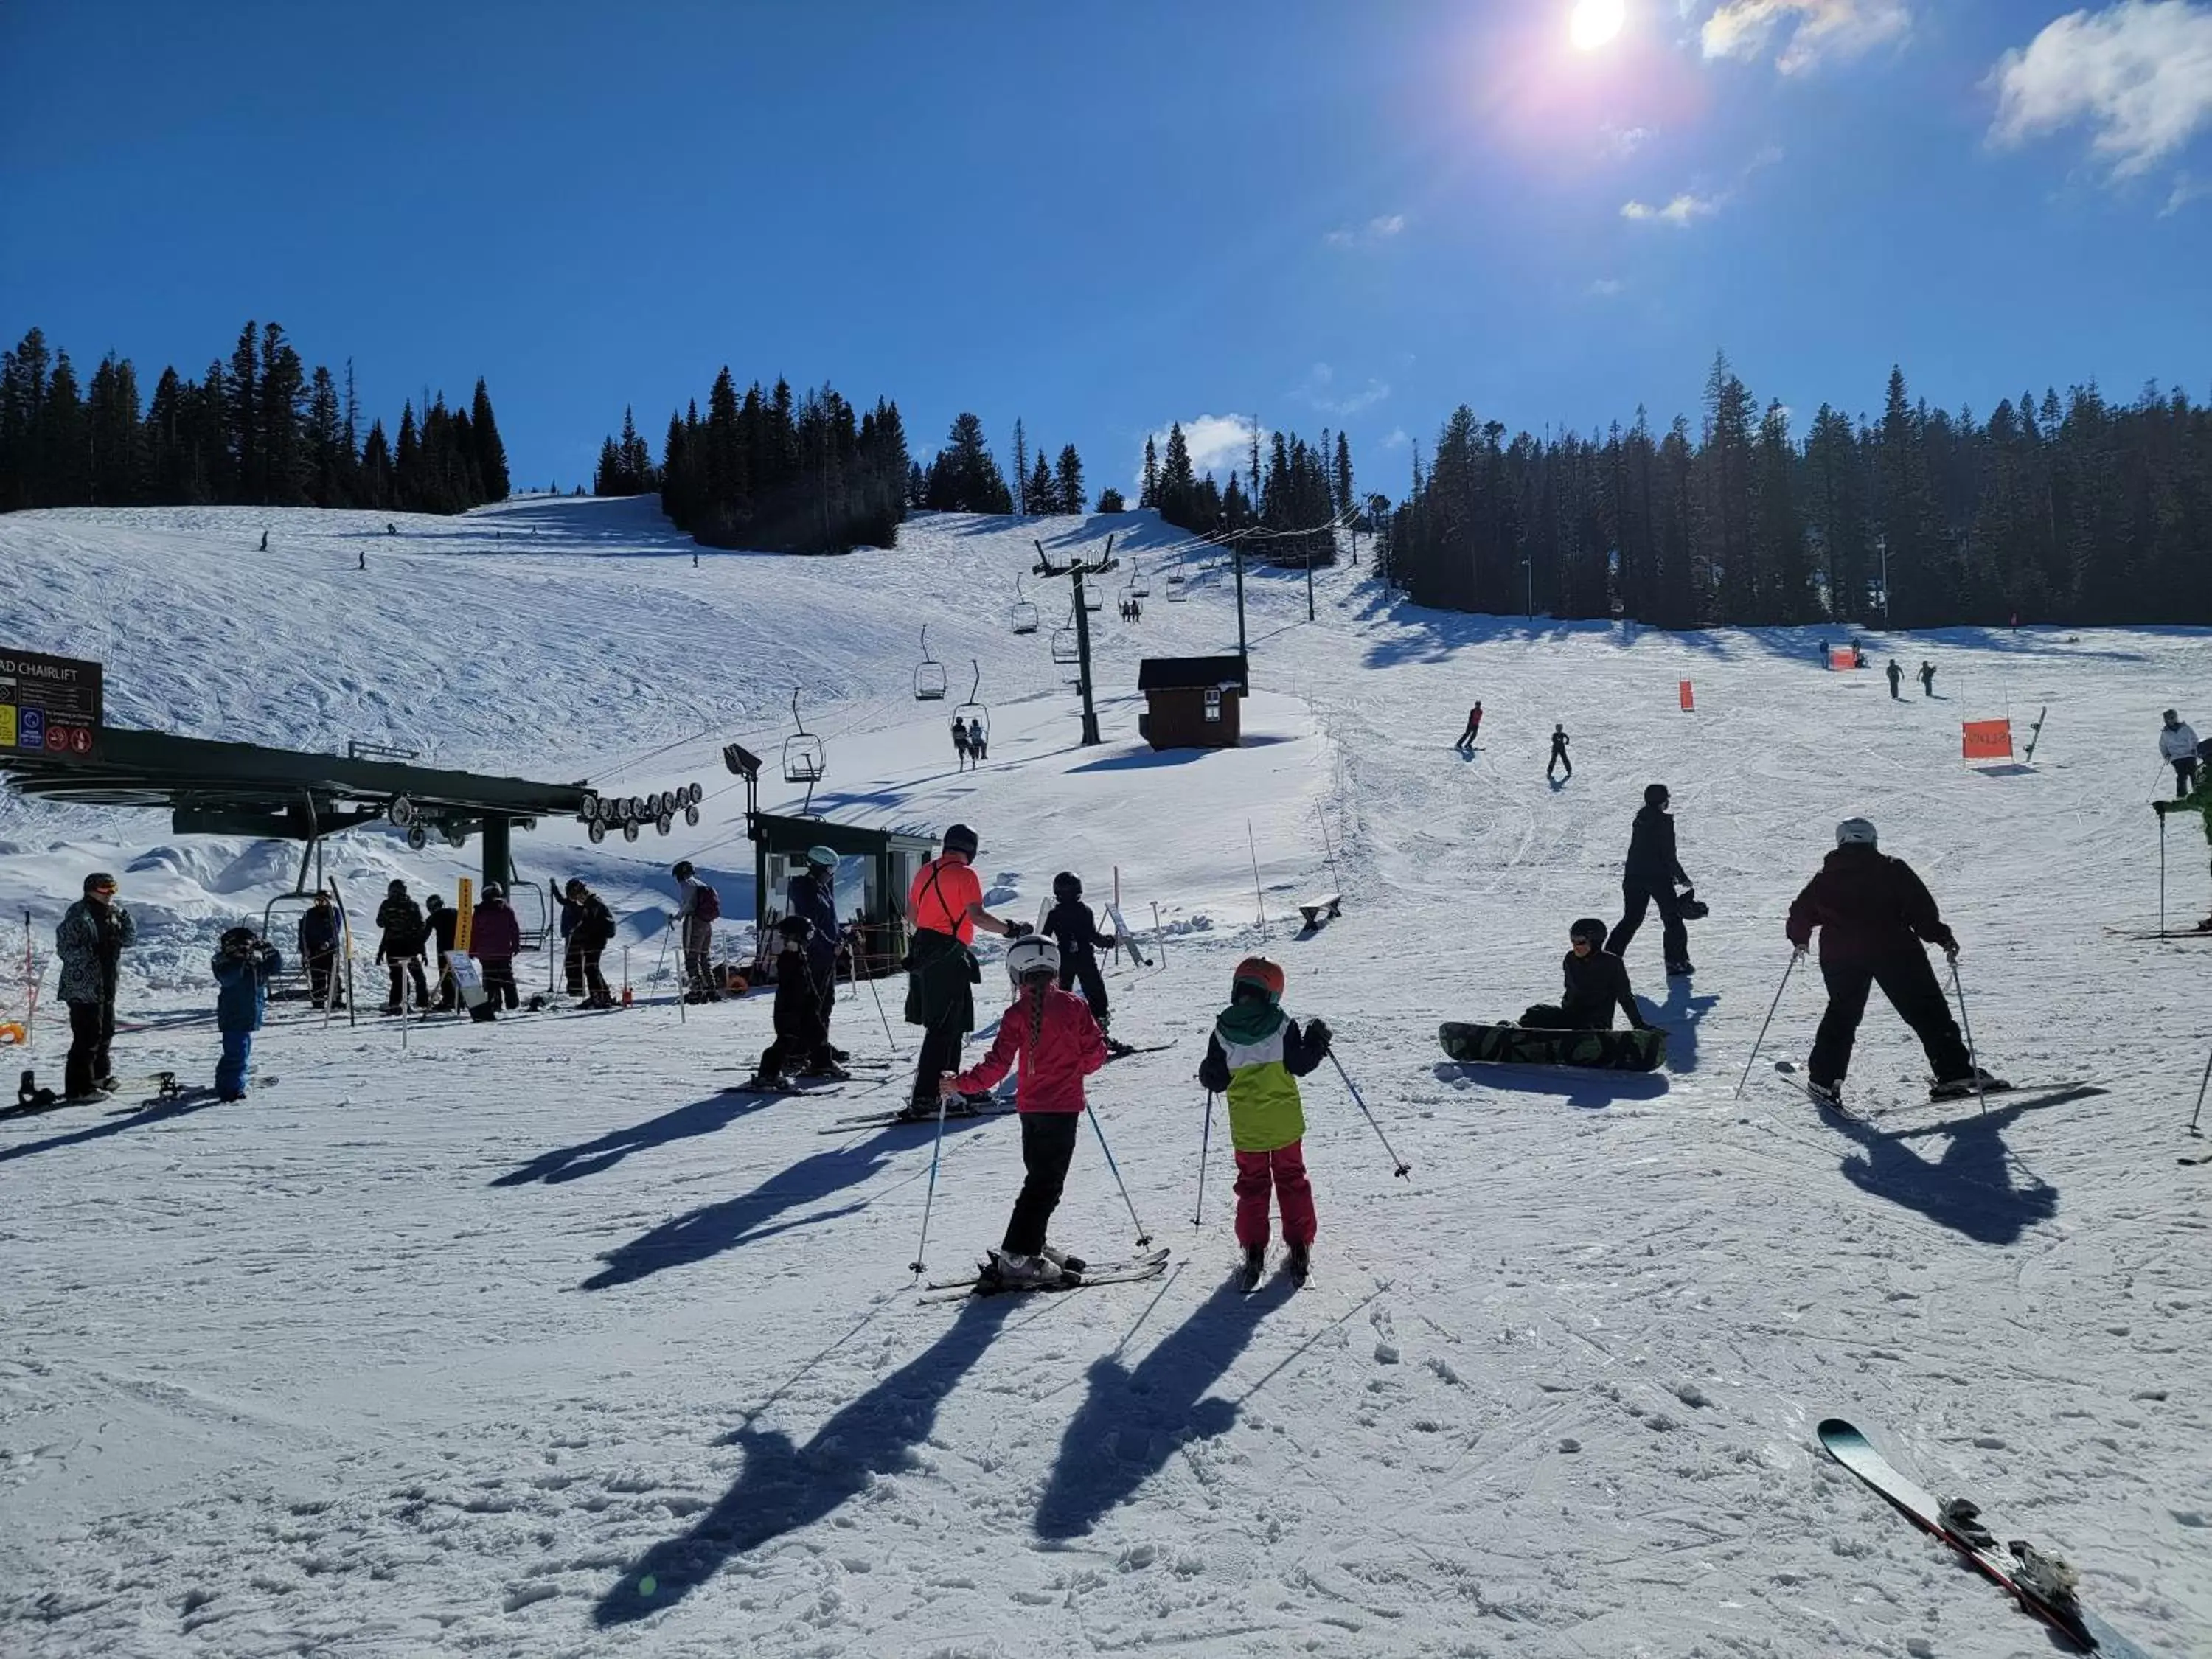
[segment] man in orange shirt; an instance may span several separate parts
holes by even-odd
[[[985,908],[981,882],[970,866],[980,845],[975,830],[957,823],[945,831],[941,856],[921,866],[908,895],[907,915],[915,931],[909,950],[905,1021],[925,1030],[909,1103],[901,1115],[911,1119],[933,1117],[939,1109],[939,1080],[945,1073],[959,1071],[963,1036],[975,1026],[973,985],[981,975],[969,947],[978,924],[1013,940],[1035,931],[1024,923],[1000,920]]]

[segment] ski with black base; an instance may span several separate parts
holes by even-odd
[[[973,1296],[1017,1295],[1036,1292],[1061,1292],[1103,1285],[1133,1282],[1156,1277],[1164,1271],[1170,1253],[1164,1247],[1116,1261],[1087,1263],[1079,1275],[1072,1275],[1058,1283],[1026,1285],[1005,1285],[980,1271],[963,1279],[932,1281],[925,1285],[918,1299],[923,1302],[961,1301]]]
[[[2009,1555],[1999,1552],[1995,1534],[1982,1522],[1978,1507],[1962,1498],[1940,1501],[1899,1472],[1855,1426],[1842,1419],[1828,1419],[1819,1425],[1820,1442],[1830,1455],[1913,1522],[1958,1551],[1987,1577],[2014,1595],[2021,1606],[2081,1650],[2124,1659],[2149,1659],[2148,1654],[2081,1603],[2075,1569],[2022,1540],[2009,1543]]]
[[[823,1134],[848,1134],[866,1129],[904,1127],[935,1127],[939,1115],[933,1110],[921,1115],[909,1115],[901,1111],[888,1111],[838,1119],[817,1131]],[[957,1107],[948,1109],[943,1115],[947,1123],[1017,1115],[1014,1107],[994,1105],[987,1108]]]
[[[1171,1042],[1150,1045],[1139,1046],[1116,1042],[1109,1038],[1107,1064],[1131,1056],[1166,1051],[1176,1045]]]
[[[174,1083],[173,1074],[161,1074],[168,1079],[155,1096],[128,1109],[134,1111],[170,1107],[202,1104],[219,1101],[224,1098],[214,1086],[181,1087]],[[251,1079],[248,1088],[257,1090],[275,1085],[280,1080],[275,1075]]]
[[[1775,1074],[1782,1081],[1796,1089],[1822,1110],[1846,1121],[1864,1123],[1869,1121],[1836,1100],[1817,1093],[1793,1060],[1781,1060],[1775,1063]]]

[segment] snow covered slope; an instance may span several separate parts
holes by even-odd
[[[1892,702],[1876,675],[1825,672],[1813,632],[1674,636],[1439,615],[1395,606],[1351,568],[1322,574],[1310,626],[1302,579],[1253,576],[1254,746],[1231,756],[1154,757],[1133,742],[1137,656],[1234,648],[1226,581],[1169,606],[1158,567],[1142,623],[1098,623],[1107,747],[1083,751],[1046,641],[1003,626],[1030,535],[1079,538],[1081,522],[924,519],[894,551],[821,562],[702,553],[699,568],[641,504],[532,501],[450,521],[240,512],[32,514],[0,520],[0,606],[9,641],[105,659],[117,717],[277,742],[407,741],[447,762],[643,789],[714,775],[723,741],[771,750],[793,684],[830,752],[823,807],[857,821],[977,823],[994,902],[1026,916],[1061,867],[1174,925],[1150,972],[1114,971],[1116,1034],[1175,1045],[1109,1067],[1091,1097],[1143,1224],[1176,1254],[1164,1279],[1016,1303],[920,1305],[906,1288],[931,1170],[926,1131],[821,1129],[900,1096],[896,1067],[817,1101],[724,1096],[768,1038],[767,1000],[413,1029],[280,1019],[257,1051],[276,1085],[243,1104],[161,1114],[91,1109],[1,1123],[0,1645],[11,1654],[743,1654],[2028,1655],[2049,1640],[1817,1454],[1813,1425],[1844,1414],[1936,1491],[1973,1492],[2001,1532],[2057,1545],[2105,1613],[2160,1655],[2212,1650],[2212,1301],[2203,1291],[2212,1171],[2175,1164],[2211,1030],[2212,944],[2122,938],[2157,915],[2156,711],[2207,708],[2212,639],[2184,631],[1874,639],[1875,660],[1936,661],[1938,698]],[[1854,811],[1925,874],[1960,933],[1973,1032],[1994,1068],[2024,1079],[2095,1077],[2110,1093],[2051,1108],[1918,1104],[1919,1051],[1876,999],[1852,1071],[1869,1126],[1827,1127],[1761,1062],[1733,1093],[1787,960],[1781,913]],[[1203,1096],[1191,1079],[1236,957],[1257,947],[1254,860],[1294,1013],[1329,1018],[1342,1059],[1413,1173],[1401,1182],[1333,1070],[1305,1086],[1321,1237],[1311,1287],[1230,1292],[1226,1128],[1217,1115],[1197,1229]],[[1649,1012],[1673,1028],[1668,1071],[1645,1079],[1446,1066],[1432,1030],[1554,995],[1568,920],[1613,914],[1629,816],[1649,781],[1673,786],[1684,861],[1714,915],[1693,931],[1694,981],[1662,981],[1655,921],[1627,957]],[[278,849],[169,836],[160,817],[70,813],[0,804],[0,902],[53,910],[97,861],[155,923],[125,1013],[203,1009],[209,930],[289,883]],[[733,789],[695,832],[592,848],[563,826],[517,840],[526,875],[587,874],[650,962],[673,856],[749,880]],[[1021,1172],[1013,1124],[948,1129],[926,1255],[936,1275],[997,1241]],[[989,768],[953,772],[944,718],[907,691],[922,622],[960,696],[976,657],[996,736]],[[1054,1237],[1103,1256],[1135,1232],[1094,1138],[1079,1148]],[[472,860],[362,833],[331,849],[349,891],[396,873],[445,886]],[[1964,767],[1956,722],[2049,708],[2033,770]],[[862,1057],[915,1052],[894,981],[841,1005],[838,1036]],[[126,1036],[121,1069],[210,1066],[213,1033],[185,1024]],[[2200,831],[2175,823],[2166,847],[2176,919],[2212,904]],[[1802,973],[1784,994],[1769,1052],[1802,1060],[1820,1002]],[[1290,900],[1340,887],[1344,918],[1307,937],[1282,926]],[[1541,775],[1552,722],[1572,732],[1577,775],[1556,790]],[[1449,746],[1476,696],[1487,714],[1474,760]]]

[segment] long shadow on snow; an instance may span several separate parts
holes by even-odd
[[[1201,1399],[1250,1342],[1263,1316],[1288,1299],[1288,1280],[1280,1278],[1249,1297],[1231,1279],[1130,1371],[1110,1354],[1090,1367],[1088,1395],[1068,1425],[1036,1516],[1034,1529],[1042,1539],[1063,1540],[1085,1534],[1110,1510],[1129,1499],[1188,1442],[1219,1437],[1236,1421],[1237,1407],[1227,1401]]]
[[[1112,757],[1067,768],[1070,775],[1098,772],[1155,769],[1188,764],[1218,751],[1207,749],[1192,748],[1157,751],[1143,750]],[[1245,733],[1239,746],[1247,750],[1287,743],[1296,740],[1285,734]]]
[[[490,1182],[493,1187],[509,1187],[539,1182],[556,1184],[605,1170],[630,1154],[684,1139],[714,1133],[738,1118],[763,1108],[772,1097],[720,1092],[647,1121],[611,1132],[592,1141],[550,1150]]]
[[[726,1562],[826,1516],[870,1487],[879,1476],[903,1472],[912,1462],[912,1449],[928,1437],[941,1405],[979,1359],[1020,1297],[1001,1297],[966,1301],[946,1331],[915,1358],[838,1411],[800,1448],[781,1431],[759,1431],[748,1424],[720,1442],[743,1447],[746,1459],[740,1476],[718,1502],[682,1533],[651,1547],[599,1601],[592,1615],[599,1627],[623,1624],[673,1605],[717,1573]]]
[[[1667,1071],[1684,1075],[1697,1069],[1698,1024],[1718,1000],[1717,994],[1692,995],[1688,980],[1669,979],[1667,1001],[1647,1017],[1668,1028]]]
[[[1665,1073],[1488,1062],[1465,1064],[1447,1060],[1436,1064],[1432,1073],[1442,1082],[1471,1080],[1496,1091],[1555,1097],[1582,1109],[1601,1109],[1617,1101],[1656,1099],[1668,1093],[1669,1083]]]
[[[630,1283],[670,1268],[688,1266],[785,1231],[854,1213],[867,1206],[866,1199],[771,1226],[776,1217],[871,1179],[898,1152],[927,1145],[927,1131],[914,1126],[895,1126],[855,1143],[803,1158],[746,1194],[696,1208],[662,1223],[603,1255],[604,1267],[580,1285],[584,1290],[600,1290]],[[944,1130],[948,1137],[980,1126],[983,1119],[947,1118]]]
[[[0,1148],[0,1164],[49,1150],[96,1141],[132,1128],[189,1115],[219,1103],[213,1096],[178,1103],[155,1102],[137,1110],[110,1115],[104,1121],[75,1132]],[[70,1109],[58,1106],[52,1109]]]
[[[1939,1160],[1931,1163],[1915,1155],[1905,1141],[1933,1133],[1931,1125],[1898,1132],[1884,1132],[1862,1121],[1826,1117],[1862,1148],[1864,1156],[1846,1156],[1840,1165],[1844,1176],[1863,1190],[1913,1211],[1976,1242],[2002,1246],[2014,1243],[2032,1226],[2054,1218],[2059,1207],[2057,1189],[2032,1174],[2028,1186],[2014,1188],[2002,1133],[2032,1102],[1948,1125],[1949,1142]]]

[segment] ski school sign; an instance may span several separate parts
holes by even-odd
[[[1962,757],[1967,760],[2009,759],[2013,754],[2011,724],[2008,719],[1962,721]]]
[[[102,669],[100,664],[0,648],[0,748],[86,756],[91,753],[103,714]]]

